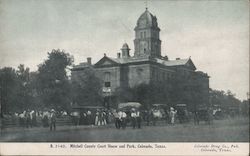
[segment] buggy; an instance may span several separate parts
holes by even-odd
[[[200,121],[203,121],[207,124],[211,124],[213,121],[212,113],[210,108],[204,107],[199,107],[194,113],[194,123],[199,125]]]

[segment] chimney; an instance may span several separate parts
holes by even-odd
[[[167,61],[168,61],[168,56],[166,55],[162,58]]]
[[[121,57],[121,53],[117,53],[117,58],[120,58]]]
[[[180,60],[180,58],[176,58],[176,60]]]
[[[91,65],[91,57],[88,57],[87,60],[88,65]]]

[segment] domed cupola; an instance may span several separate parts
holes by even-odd
[[[130,50],[128,44],[126,43],[124,43],[122,47],[122,49],[126,50]]]
[[[135,29],[141,29],[149,27],[153,27],[158,28],[158,25],[156,16],[154,16],[149,12],[147,8],[146,9],[142,15],[141,13],[141,15],[137,21],[137,25],[136,25]]]
[[[130,56],[129,52],[130,50],[130,49],[127,43],[124,43],[121,49],[122,53],[122,57],[125,58],[131,57]]]

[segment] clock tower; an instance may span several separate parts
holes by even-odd
[[[156,16],[154,16],[149,12],[147,8],[146,8],[145,12],[141,15],[137,21],[137,24],[134,30],[135,30],[135,38],[134,43],[135,49],[134,56],[137,57],[161,57],[161,40],[159,39],[159,35],[160,29],[158,26],[157,20]]]

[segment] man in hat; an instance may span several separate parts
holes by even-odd
[[[137,127],[140,128],[141,128],[141,115],[139,110],[136,110],[136,119]]]
[[[123,113],[120,109],[118,112],[118,124],[119,130],[122,126],[122,119]]]
[[[120,129],[121,124],[120,126],[119,116],[116,110],[113,110],[113,114],[115,122],[115,127],[118,129]]]
[[[133,129],[135,129],[136,123],[136,113],[134,108],[131,109],[131,113],[132,125]]]
[[[122,111],[121,119],[122,123],[123,124],[121,124],[123,129],[127,128],[126,127],[126,121],[127,123],[126,119],[127,115],[125,112],[126,111]]]
[[[50,118],[50,131],[52,131],[52,129],[56,130],[56,117],[55,110],[53,109],[51,109]]]
[[[175,123],[175,118],[177,111],[173,109],[175,108],[171,107],[170,110],[170,111],[171,124],[173,124]]]

